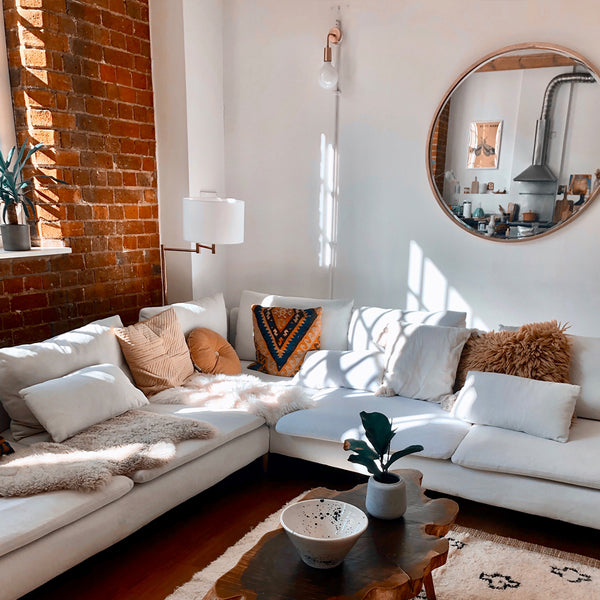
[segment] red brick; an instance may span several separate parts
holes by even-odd
[[[31,294],[26,294],[15,296],[11,299],[11,310],[15,311],[22,310],[26,310],[38,308],[43,308],[48,306],[48,295],[45,293],[33,293]]]

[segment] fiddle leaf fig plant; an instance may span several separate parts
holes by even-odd
[[[23,170],[30,158],[37,152],[44,147],[40,142],[27,149],[29,140],[26,140],[21,147],[13,146],[5,158],[0,149],[0,200],[3,204],[2,215],[3,222],[10,225],[19,225],[17,207],[21,204],[27,218],[34,218],[34,203],[30,196],[33,186],[33,176],[23,180]],[[67,183],[50,175],[36,173],[35,177],[49,179],[57,183]]]
[[[390,449],[391,441],[395,435],[396,431],[392,429],[392,421],[382,413],[361,411],[360,416],[369,445],[364,440],[348,439],[344,440],[344,450],[354,452],[347,458],[350,462],[363,465],[373,476],[376,481],[383,483],[393,483],[398,480],[397,476],[389,472],[390,466],[402,457],[424,450],[422,445],[412,445],[392,453]]]

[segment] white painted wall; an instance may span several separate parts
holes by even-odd
[[[224,193],[223,69],[223,49],[222,0],[150,0],[151,33],[156,123],[161,240],[165,245],[178,248],[194,247],[182,239],[182,197],[210,190]],[[166,254],[170,302],[182,301],[207,295],[224,289],[226,273],[226,250],[219,248],[215,256],[204,252],[200,255],[172,252]],[[197,240],[210,245],[212,240]]]
[[[160,237],[163,244],[173,247],[182,247],[182,226],[181,199],[188,194],[189,187],[188,174],[188,132],[186,90],[186,68],[183,29],[183,0],[149,0],[150,26],[157,154],[159,213]],[[189,254],[169,252],[167,256],[167,266],[169,299],[175,302],[192,296],[191,261]]]
[[[466,234],[441,212],[427,183],[425,159],[428,129],[438,102],[457,75],[481,56],[512,43],[540,40],[571,47],[599,65],[597,0],[494,0],[479,1],[457,0],[344,0],[223,0],[223,63],[226,193],[246,201],[246,243],[226,249],[225,288],[228,304],[234,305],[245,288],[292,294],[325,296],[328,289],[328,270],[319,265],[319,218],[321,182],[321,135],[329,143],[333,139],[334,97],[316,85],[326,33],[340,10],[344,35],[341,51],[339,244],[333,295],[354,298],[357,304],[467,308],[473,323],[494,328],[498,322],[513,324],[554,318],[572,323],[572,332],[600,336],[600,320],[595,301],[600,295],[597,261],[597,233],[600,222],[600,201],[592,205],[582,217],[547,238],[514,244],[500,244]],[[590,15],[574,28],[565,27],[575,14]],[[206,24],[195,22],[197,32]],[[218,32],[219,15],[213,15]]]
[[[575,0],[567,5],[559,0],[429,0],[425,2],[389,0],[347,0],[341,3],[322,0],[225,0],[224,30],[226,179],[228,192],[247,201],[247,242],[231,253],[226,290],[228,302],[234,304],[243,288],[319,296],[326,293],[325,275],[318,265],[319,136],[332,128],[331,96],[317,87],[316,79],[326,32],[333,23],[340,4],[344,37],[341,56],[339,260],[335,275],[334,295],[354,298],[357,304],[404,306],[408,301],[430,308],[465,306],[475,323],[495,327],[498,322],[515,323],[554,318],[572,323],[572,331],[600,336],[600,321],[594,300],[600,296],[597,260],[597,231],[600,224],[600,202],[591,206],[581,218],[547,238],[515,244],[501,244],[467,235],[441,212],[427,183],[425,156],[428,129],[438,102],[457,75],[486,53],[515,42],[543,40],[573,48],[600,65],[600,49],[595,42],[598,34],[598,6],[596,0]],[[590,15],[574,28],[564,28],[574,13]],[[483,28],[477,23],[494,23]]]

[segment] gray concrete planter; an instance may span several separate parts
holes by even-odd
[[[0,225],[0,229],[3,245],[5,251],[26,251],[31,249],[30,226],[27,224],[8,225]]]

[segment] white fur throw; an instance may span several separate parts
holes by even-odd
[[[159,404],[180,404],[197,406],[215,409],[244,409],[257,416],[264,418],[269,426],[274,426],[281,417],[292,412],[312,407],[314,403],[305,390],[299,386],[264,382],[252,375],[222,375],[196,374],[189,378],[183,386],[169,389],[152,396],[149,402]]]
[[[206,422],[137,410],[131,410],[121,415],[95,425],[61,443],[38,443],[0,460],[0,496],[22,496],[65,489],[85,491],[95,490],[107,483],[113,475],[131,475],[137,470],[155,468],[168,463],[175,455],[175,443],[189,439],[211,439],[216,433],[216,429]]]

